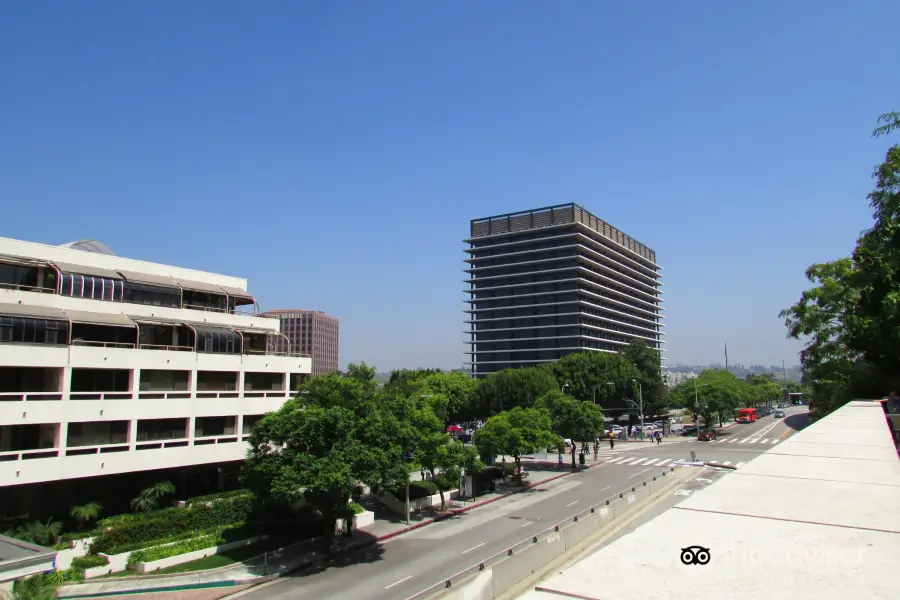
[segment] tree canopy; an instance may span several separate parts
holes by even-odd
[[[511,410],[502,412],[489,418],[483,427],[475,433],[474,442],[482,456],[508,455],[513,457],[517,468],[520,473],[522,455],[542,448],[557,447],[560,442],[559,437],[553,433],[550,413],[546,409],[536,408],[525,408],[518,406]]]
[[[604,431],[603,426],[604,419],[600,407],[589,401],[582,401],[559,391],[550,391],[536,402],[535,408],[544,409],[550,413],[551,419],[551,428],[554,433],[562,438],[583,441],[593,440]]]
[[[812,265],[807,272],[807,278],[813,286],[802,293],[799,302],[780,313],[788,330],[788,337],[807,340],[800,357],[806,378],[813,390],[813,403],[818,416],[822,416],[856,396],[880,397],[896,385],[900,366],[900,346],[897,342],[900,331],[900,200],[900,146],[894,145],[888,149],[883,162],[874,169],[875,189],[867,195],[873,212],[873,226],[859,237],[850,258]],[[900,129],[900,113],[892,112],[881,116],[874,134],[877,138]]]
[[[630,385],[631,379],[640,379],[640,373],[627,356],[619,354],[586,351],[569,354],[545,367],[555,378],[560,388],[566,386],[566,392],[578,400],[591,401],[595,400],[605,409],[630,409],[627,404],[622,402],[621,390]]]
[[[536,400],[548,392],[559,388],[557,381],[549,370],[539,367],[523,367],[506,369],[492,373],[479,381],[472,395],[472,411],[475,416],[483,418],[517,407],[527,408],[532,406]]]
[[[324,536],[328,544],[333,537],[337,519],[345,517],[352,492],[361,482],[374,487],[389,488],[407,484],[409,475],[404,459],[405,452],[413,443],[414,434],[405,413],[411,409],[404,399],[381,392],[373,378],[366,377],[366,366],[351,365],[346,374],[334,374],[312,378],[301,386],[300,393],[275,412],[268,414],[255,425],[250,437],[250,448],[245,466],[246,482],[261,498],[291,501],[304,499],[323,515]]]
[[[722,420],[730,419],[733,411],[743,406],[748,398],[748,384],[731,373],[724,370],[718,370],[711,369],[703,372],[696,378],[682,382],[669,392],[673,405],[695,411],[695,404],[699,401],[700,408],[696,412],[701,415],[706,426],[714,426],[713,415],[717,416]]]

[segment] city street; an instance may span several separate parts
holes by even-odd
[[[776,419],[771,416],[761,418],[756,423],[746,424],[737,423],[722,431],[717,441],[701,442],[694,439],[687,441],[678,438],[676,442],[664,441],[660,444],[627,451],[610,450],[600,451],[606,462],[602,468],[624,469],[639,473],[649,473],[660,467],[671,467],[679,461],[689,461],[693,450],[697,461],[720,463],[727,466],[740,468],[750,460],[781,442],[807,423],[807,406],[798,406],[785,409],[786,417]]]
[[[774,445],[759,442],[764,439],[783,440],[806,422],[806,407],[795,407],[788,410],[786,419],[763,418],[757,423],[733,426],[724,432],[720,442],[679,442],[625,451],[620,454],[634,460],[608,463],[535,488],[451,519],[433,524],[400,536],[372,549],[364,550],[339,560],[325,570],[308,570],[238,594],[248,600],[283,599],[392,600],[405,598],[464,569],[477,564],[540,531],[568,518],[671,466],[675,459],[689,459],[691,450],[696,451],[698,460],[746,462]]]

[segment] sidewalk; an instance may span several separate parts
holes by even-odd
[[[446,511],[431,510],[412,515],[408,526],[403,516],[393,514],[385,509],[376,510],[376,522],[362,530],[355,531],[352,538],[338,537],[334,540],[338,548],[328,557],[312,549],[312,541],[301,542],[267,554],[265,560],[261,557],[219,569],[174,575],[123,577],[93,580],[89,583],[61,586],[58,590],[58,598],[74,598],[102,595],[110,599],[124,594],[134,600],[134,594],[168,593],[179,592],[177,597],[198,600],[201,596],[200,591],[210,588],[228,588],[228,593],[237,592],[243,586],[254,585],[278,578],[316,563],[326,562],[339,556],[381,543],[407,532],[493,503],[506,497],[572,474],[572,468],[557,469],[555,463],[551,469],[544,464],[529,462],[529,478],[523,486],[511,481],[499,485],[496,492],[478,496],[475,501],[447,500]],[[583,471],[586,467],[581,467],[573,472]]]

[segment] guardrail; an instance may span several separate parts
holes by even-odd
[[[0,402],[7,401],[58,401],[63,399],[63,394],[60,392],[4,392],[0,394]]]
[[[652,489],[655,485],[659,488],[675,481],[675,468],[667,468],[664,472],[641,482],[583,511],[497,553],[407,598],[406,600],[425,600],[439,597],[455,591],[463,593],[459,588],[490,569],[491,580],[477,597],[486,599],[498,597],[522,580],[522,574],[515,571],[531,573],[578,544],[595,532],[606,523],[630,511],[639,494],[646,498],[655,493]],[[507,573],[493,570],[515,557],[520,557],[525,553],[529,553],[518,570],[511,563]],[[657,484],[662,479],[662,485]]]
[[[80,339],[75,339],[71,341],[73,346],[81,346],[102,347],[119,348],[134,349],[137,345],[134,343],[112,342],[93,341]]]

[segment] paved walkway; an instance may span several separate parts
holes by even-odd
[[[310,542],[302,542],[293,546],[269,553],[264,560],[260,558],[214,570],[167,576],[147,576],[128,578],[97,579],[85,584],[61,586],[57,595],[62,598],[74,598],[91,595],[103,595],[107,598],[118,598],[134,600],[213,600],[235,592],[249,584],[256,584],[278,577],[326,559],[311,548]],[[523,486],[511,480],[498,485],[496,492],[480,495],[474,500],[448,500],[445,511],[431,510],[412,515],[408,526],[403,516],[391,513],[382,507],[376,509],[376,520],[374,524],[354,533],[353,538],[337,537],[338,553],[349,552],[384,541],[450,516],[489,505],[507,496],[571,474],[571,468],[561,470],[530,461],[528,479]],[[220,586],[212,590],[204,586]]]
[[[671,600],[716,597],[738,600],[815,598],[819,600],[885,600],[897,598],[896,557],[900,556],[900,461],[880,403],[854,401],[816,422],[691,496],[673,508],[542,583],[519,600],[553,600],[563,597],[612,600]]]

